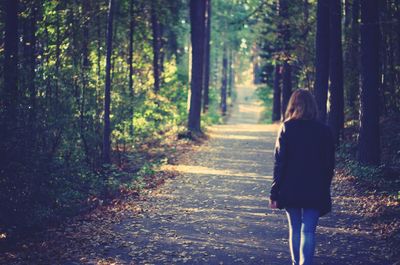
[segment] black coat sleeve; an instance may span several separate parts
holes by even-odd
[[[287,145],[287,139],[285,123],[283,123],[280,129],[276,140],[274,154],[274,161],[273,180],[270,193],[270,199],[276,201],[278,200],[282,178],[285,169],[287,152],[286,153],[287,148],[286,143]]]

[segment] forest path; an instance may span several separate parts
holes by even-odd
[[[163,185],[140,202],[141,213],[129,212],[129,207],[119,215],[118,222],[106,218],[107,230],[102,234],[106,236],[112,234],[112,241],[108,240],[90,253],[83,261],[90,264],[254,264],[261,265],[290,264],[290,257],[287,239],[287,223],[284,211],[269,209],[267,201],[272,178],[273,164],[273,150],[278,125],[258,124],[262,107],[255,96],[254,86],[238,87],[236,106],[226,124],[211,127],[208,132],[211,137],[207,142],[196,149],[185,154],[176,165],[166,165],[161,170],[181,173],[174,179],[170,179]],[[335,213],[321,219],[317,232],[315,265],[358,264],[392,264],[385,261],[384,255],[379,255],[379,249],[384,247],[385,241],[375,239],[368,226],[359,216],[353,214],[353,209],[343,205],[343,201],[349,198],[345,196],[334,198]],[[372,256],[371,251],[377,254]]]
[[[106,265],[129,264],[234,264],[274,265],[290,264],[290,258],[287,237],[287,223],[284,211],[269,209],[267,201],[272,178],[273,164],[273,149],[278,125],[257,124],[262,108],[254,95],[254,88],[248,86],[239,88],[236,106],[226,124],[214,126],[209,129],[210,140],[184,154],[175,165],[163,165],[162,172],[174,171],[180,173],[175,179],[169,179],[160,187],[139,198],[129,197],[117,204],[99,208],[87,215],[79,216],[61,227],[48,229],[44,235],[31,242],[24,243],[18,252],[9,252],[4,256],[0,255],[0,264],[54,264],[67,265],[90,264]],[[395,264],[387,258],[385,250],[387,243],[383,238],[378,239],[368,218],[363,218],[358,214],[354,201],[359,199],[343,192],[343,187],[335,184],[333,190],[334,196],[333,213],[321,219],[317,229],[315,265],[384,265]]]
[[[258,124],[259,116],[262,108],[255,98],[254,89],[243,87],[237,90],[238,94],[235,108],[226,124],[214,126],[209,129],[210,140],[199,148],[194,154],[189,154],[176,165],[166,165],[163,170],[173,170],[182,173],[177,178],[170,180],[153,196],[149,198],[144,208],[148,210],[138,218],[128,218],[115,227],[118,234],[126,235],[123,241],[134,242],[133,249],[128,257],[124,249],[114,249],[113,254],[118,253],[121,261],[139,264],[282,264],[284,260],[288,261],[287,247],[282,241],[286,240],[285,218],[283,214],[278,215],[268,209],[267,200],[272,176],[272,153],[276,135],[277,125]]]

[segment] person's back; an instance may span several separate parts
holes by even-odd
[[[301,89],[294,91],[289,101],[286,113],[286,120],[282,125],[277,138],[274,154],[275,158],[273,180],[270,195],[270,207],[285,209],[288,217],[289,227],[289,240],[292,259],[292,263],[305,265],[312,264],[315,245],[315,231],[319,217],[328,213],[331,209],[330,187],[334,168],[334,148],[333,139],[330,129],[325,125],[317,121],[317,106],[311,93],[305,90]]]
[[[330,172],[333,167],[331,163],[332,145],[332,139],[329,128],[325,125],[315,120],[309,120],[293,119],[284,123],[285,130],[286,152],[287,156],[285,170],[285,179],[282,183],[282,199],[281,203],[287,207],[306,207],[322,209],[326,206],[329,194],[329,188],[332,174]],[[325,209],[322,214],[329,209]]]

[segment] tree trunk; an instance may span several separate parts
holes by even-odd
[[[201,105],[203,81],[204,62],[205,24],[205,18],[206,0],[190,0],[190,13],[191,31],[192,53],[192,66],[191,89],[190,107],[188,121],[188,128],[190,132],[201,133]]]
[[[130,104],[130,121],[131,119],[130,126],[130,133],[132,137],[134,130],[133,118],[134,116],[134,105],[133,107],[134,101],[133,103],[134,97],[133,76],[133,39],[135,23],[134,14],[134,4],[135,0],[131,0],[130,3],[130,11],[129,9],[130,19],[129,40],[129,53],[128,57],[129,71],[129,82]]]
[[[233,81],[234,77],[233,68],[233,49],[231,48],[229,49],[228,66],[228,97],[232,99],[233,91]]]
[[[82,87],[80,105],[80,134],[84,148],[86,157],[86,162],[89,164],[91,161],[90,148],[86,139],[86,122],[85,117],[87,96],[88,86],[89,86],[90,70],[89,48],[90,38],[89,31],[91,15],[91,10],[90,1],[84,1],[82,4],[82,8],[83,20],[82,27],[83,31],[82,50],[82,72],[81,70]]]
[[[30,129],[32,133],[32,137],[34,140],[35,133],[36,107],[36,87],[35,83],[36,75],[35,68],[36,70],[36,41],[37,19],[37,9],[38,7],[32,6],[30,17],[29,34],[29,38],[28,40],[30,44],[28,48],[29,50],[29,63],[28,78],[28,82],[30,101],[30,108],[29,119]]]
[[[330,71],[329,106],[330,106],[328,117],[328,123],[332,130],[336,144],[339,143],[340,136],[343,130],[344,122],[344,103],[343,80],[343,62],[342,45],[341,22],[341,17],[342,11],[341,4],[341,0],[330,0],[330,26],[329,37],[330,41],[329,58],[330,63],[329,67]]]
[[[106,64],[106,69],[105,76],[106,74],[104,97],[104,121],[103,144],[103,164],[111,164],[111,139],[110,114],[111,94],[110,96],[111,88],[111,60],[112,52],[113,30],[113,26],[114,4],[115,4],[114,0],[109,0],[108,16],[107,23],[107,40],[106,47],[107,45]]]
[[[203,101],[203,113],[207,113],[209,106],[209,95],[210,63],[210,51],[211,29],[211,0],[207,0],[206,3],[206,27],[205,32],[206,30],[205,43],[205,53],[204,74],[204,82]]]
[[[282,86],[282,118],[286,119],[285,114],[286,110],[291,94],[292,90],[291,77],[291,67],[290,65],[286,60],[283,65],[283,69]]]
[[[318,0],[317,9],[317,20],[316,43],[316,78],[315,82],[314,89],[315,98],[317,103],[319,114],[319,120],[324,123],[326,122],[326,115],[327,95],[328,89],[329,67],[329,11],[329,1],[323,0]]]
[[[352,7],[351,2],[354,2],[354,0],[344,0],[344,15],[345,13],[344,22],[344,27],[347,28],[350,26],[351,18],[352,17],[351,10]]]
[[[153,66],[154,88],[154,92],[158,94],[160,87],[160,56],[161,40],[160,23],[158,18],[157,5],[159,3],[153,0],[151,3],[151,19],[153,38],[152,42],[153,48]]]
[[[284,56],[283,68],[282,87],[282,105],[281,103],[282,118],[285,119],[285,114],[288,103],[291,95],[292,89],[292,77],[291,70],[292,72],[291,66],[289,62],[290,58],[290,52],[291,48],[290,41],[290,32],[289,23],[286,22],[289,18],[289,0],[280,0],[279,13],[280,16],[283,21],[283,23],[281,27],[284,51],[283,50]]]
[[[360,5],[359,0],[353,0],[352,7],[351,37],[350,41],[349,54],[349,60],[347,66],[348,70],[347,79],[348,84],[349,84],[347,89],[348,93],[348,104],[351,109],[355,111],[355,104],[360,87],[360,80],[359,59],[360,61],[359,52],[359,21],[358,23],[359,17],[359,11]]]
[[[362,84],[360,94],[360,126],[358,142],[358,159],[361,163],[373,165],[378,165],[380,161],[379,117],[379,88],[379,38],[378,1],[374,0],[363,0],[361,3],[361,38]]]
[[[61,47],[60,49],[61,43],[61,24],[60,20],[61,6],[62,2],[58,2],[60,3],[57,3],[56,12],[56,53],[55,58],[56,56],[55,69],[55,95],[54,100],[57,102],[59,98],[58,92],[59,94],[60,73],[59,75],[60,70],[60,66],[61,62],[60,63]],[[74,33],[76,32],[75,30]]]
[[[6,4],[4,4],[5,19],[4,32],[4,83],[2,99],[2,106],[4,106],[4,126],[0,126],[4,129],[4,135],[6,138],[2,138],[3,141],[8,138],[13,131],[12,127],[16,122],[17,115],[18,85],[18,67],[17,69],[18,61],[18,0],[10,1]]]
[[[221,99],[220,106],[222,115],[226,115],[227,107],[227,98],[228,72],[228,60],[226,43],[224,43],[223,54],[222,67],[222,71],[221,90]]]
[[[281,79],[280,67],[277,63],[275,66],[274,77],[273,96],[273,101],[272,120],[273,122],[282,120],[281,119],[281,85],[280,87]]]

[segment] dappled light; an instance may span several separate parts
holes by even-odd
[[[252,172],[244,172],[246,171],[238,172],[233,172],[230,170],[221,170],[200,166],[180,165],[174,166],[176,165],[173,165],[169,166],[165,166],[160,169],[164,171],[168,170],[175,171],[181,173],[199,174],[199,176],[203,175],[210,176],[208,175],[229,176],[245,176],[248,178],[263,178],[271,180],[273,176],[261,176]],[[249,161],[244,161],[247,162],[251,162]],[[236,162],[238,161],[233,161]],[[243,160],[242,163],[244,162]]]

